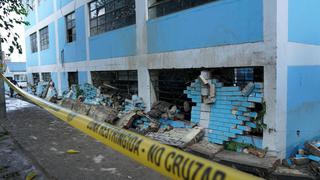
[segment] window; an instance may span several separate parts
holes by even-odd
[[[236,85],[243,87],[249,82],[254,82],[254,68],[235,68],[235,81]]]
[[[67,43],[68,43],[72,42],[76,40],[76,30],[75,17],[75,13],[73,12],[69,14],[65,17],[66,21],[66,31]]]
[[[14,79],[18,82],[25,82],[26,80],[26,75],[22,74],[16,74],[15,76],[14,74]]]
[[[89,5],[90,17],[90,33],[92,36],[116,29],[134,24],[135,24],[135,0],[94,0],[96,1],[92,1]]]
[[[37,46],[37,33],[36,32],[30,35],[31,50],[31,52],[34,53],[38,51]]]
[[[150,19],[162,16],[176,12],[186,9],[201,5],[207,3],[215,1],[218,1],[216,0],[149,0],[149,17]]]
[[[39,73],[32,73],[32,78],[34,85],[37,85],[40,80],[40,78]]]
[[[47,72],[43,73],[41,73],[42,76],[42,80],[46,82],[49,82],[51,79],[51,73]]]
[[[70,87],[75,84],[78,84],[78,72],[68,72],[68,83],[69,87]]]
[[[48,49],[49,47],[49,37],[48,30],[48,26],[44,28],[39,30],[40,34],[40,49],[43,50]]]

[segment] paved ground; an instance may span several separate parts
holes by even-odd
[[[21,147],[22,149],[39,169],[42,171],[40,178],[49,179],[93,179],[95,180],[104,179],[165,179],[161,175],[147,168],[142,166],[128,158],[116,152],[68,125],[62,121],[57,119],[45,111],[33,105],[17,99],[8,99],[7,104],[8,116],[7,120],[0,120],[0,124],[5,128]],[[71,148],[81,152],[77,154],[69,154],[65,152]]]

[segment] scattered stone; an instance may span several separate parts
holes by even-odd
[[[297,157],[293,158],[293,160],[294,164],[299,165],[305,165],[309,163],[310,161],[308,157]]]
[[[87,105],[78,101],[78,102],[75,103],[72,108],[72,111],[74,111],[80,114],[84,115],[88,115],[89,112],[91,107],[90,105]]]
[[[200,155],[202,157],[212,159],[216,153],[217,153],[223,150],[223,146],[221,145],[213,144],[205,140],[201,140],[201,141],[192,145],[188,147],[186,151],[195,154]]]
[[[169,131],[164,132],[148,133],[146,136],[165,144],[176,147],[181,148],[183,148],[182,149],[199,141],[199,140],[204,134],[204,133],[203,129],[199,127],[196,127],[191,129],[183,128],[175,128]]]
[[[117,114],[119,113],[114,109],[110,107],[104,106],[99,106],[93,105],[90,110],[88,114],[88,116],[89,116],[96,120],[101,122],[105,122],[113,124],[118,118]]]
[[[73,100],[69,99],[63,99],[61,102],[61,106],[63,107],[71,110],[73,107],[75,103]]]
[[[104,156],[100,155],[97,156],[93,158],[93,159],[96,164],[97,164],[101,163],[104,158]]]
[[[153,118],[160,118],[162,114],[166,113],[170,110],[173,105],[173,104],[167,102],[161,101],[159,101],[155,103],[152,105],[151,112],[150,110],[147,114]]]

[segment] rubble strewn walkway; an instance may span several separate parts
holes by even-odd
[[[34,159],[41,167],[47,171],[51,179],[139,179],[164,179],[161,175],[143,166],[116,152],[84,134],[71,127],[62,121],[59,120],[40,108],[17,99],[8,99],[8,120],[0,120],[0,124],[4,126],[18,142]],[[66,152],[69,150],[75,150],[80,152],[70,154]]]
[[[0,179],[31,179],[33,178],[39,180],[46,179],[46,177],[42,171],[38,166],[36,167],[30,159],[20,147],[14,140],[7,131],[0,126]]]

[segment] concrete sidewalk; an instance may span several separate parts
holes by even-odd
[[[35,164],[21,148],[18,143],[14,141],[14,140],[7,131],[0,126],[0,179],[25,179],[35,177],[33,178],[38,180],[43,179],[47,179],[43,172],[39,166],[36,167],[34,164]]]
[[[165,177],[137,163],[91,138],[70,126],[64,122],[55,118],[44,110],[33,105],[20,100],[11,98],[7,100],[7,104],[8,116],[7,120],[1,120],[0,124],[5,127],[31,158],[34,162],[40,166],[49,179],[93,179],[95,180],[104,179],[164,179]],[[71,149],[79,151],[77,154],[69,154],[65,152]]]

